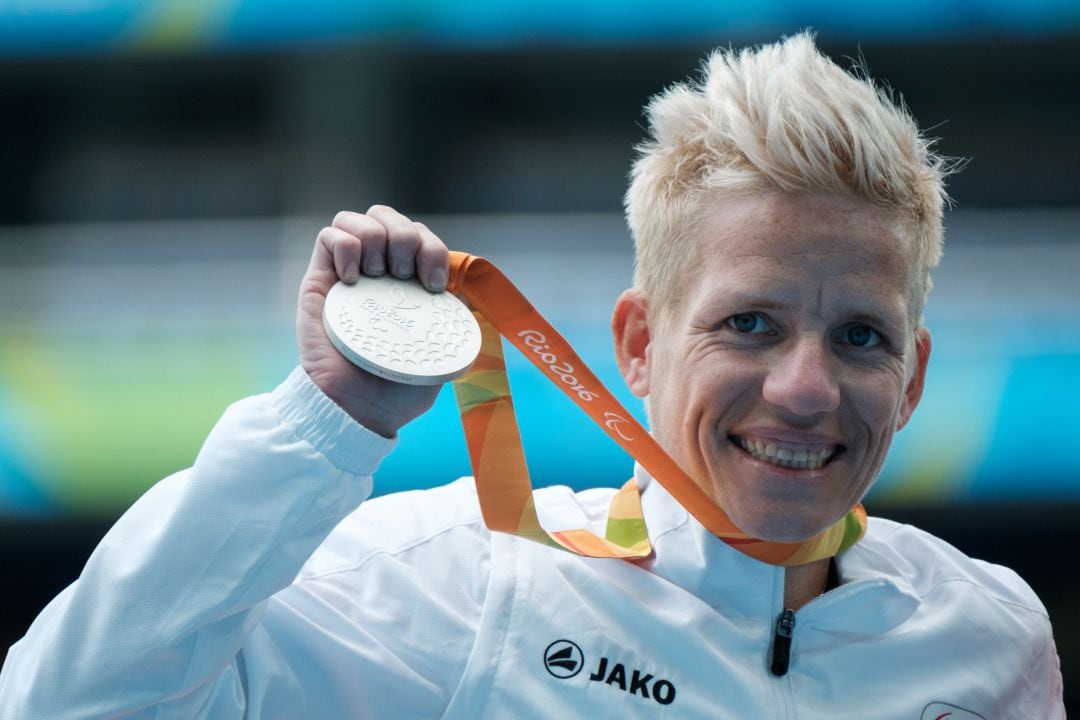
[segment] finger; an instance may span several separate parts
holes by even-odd
[[[388,237],[387,228],[375,218],[364,214],[348,211],[341,211],[335,217],[332,226],[357,237],[361,245],[360,261],[362,270],[366,275],[377,276],[384,274],[386,270],[386,248]]]
[[[427,289],[437,293],[446,290],[448,277],[449,253],[448,249],[443,241],[422,223],[416,222],[415,225],[420,237],[421,245],[416,261],[418,277]]]
[[[404,279],[412,277],[416,274],[416,256],[421,244],[420,235],[414,223],[405,216],[388,206],[377,205],[368,210],[368,215],[374,218],[386,228],[387,232],[386,261],[388,269],[394,276]]]
[[[344,230],[333,227],[326,227],[321,230],[317,237],[316,255],[313,261],[320,257],[325,258],[326,264],[331,264],[338,278],[349,283],[355,282],[359,276],[359,267],[362,251],[362,244],[359,238]]]
[[[344,232],[336,228],[330,227],[324,227],[317,235],[307,274],[312,275],[326,273],[331,276],[335,282],[341,274],[335,262],[334,249],[337,242],[341,239],[340,234]],[[342,271],[347,269],[342,265]]]

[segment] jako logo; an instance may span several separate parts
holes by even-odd
[[[650,698],[662,705],[668,705],[674,702],[676,694],[675,686],[669,681],[665,679],[654,679],[654,675],[644,673],[637,669],[631,668],[629,678],[626,669],[622,663],[611,663],[607,657],[601,657],[598,667],[590,676],[590,681],[604,683],[618,688],[633,695],[639,695],[646,700]]]
[[[544,664],[549,673],[555,677],[561,679],[571,678],[579,674],[584,666],[584,660],[582,652],[576,644],[567,640],[559,640],[552,642],[544,651]]]
[[[669,705],[674,702],[676,694],[675,685],[666,679],[654,679],[654,675],[632,668],[628,671],[622,663],[614,663],[605,657],[601,657],[598,666],[589,677],[590,681],[603,683],[644,699],[651,699],[662,705]],[[572,641],[561,639],[550,643],[544,651],[544,662],[546,670],[553,676],[560,679],[573,678],[580,673],[585,664],[583,654],[579,646]]]

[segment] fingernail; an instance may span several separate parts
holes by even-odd
[[[407,259],[398,262],[395,269],[395,274],[401,278],[410,278],[414,273],[414,263],[411,259]]]
[[[374,256],[367,264],[367,273],[371,275],[380,275],[384,274],[386,269],[384,259],[380,256]]]
[[[447,281],[447,271],[441,267],[437,267],[430,273],[429,282],[430,289],[434,291],[441,292],[446,289]]]
[[[343,278],[346,282],[351,283],[356,282],[359,277],[359,269],[357,263],[350,263],[347,267]]]

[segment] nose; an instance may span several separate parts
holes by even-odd
[[[825,339],[815,335],[802,335],[778,348],[780,352],[774,356],[764,384],[763,395],[766,401],[787,411],[793,415],[808,418],[836,410],[840,402],[840,389],[834,365],[835,360]]]

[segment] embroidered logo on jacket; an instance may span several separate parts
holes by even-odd
[[[622,663],[613,661],[606,657],[601,656],[595,669],[589,676],[589,681],[601,683],[646,700],[652,700],[661,705],[670,705],[675,701],[676,689],[671,681],[632,667],[628,668]],[[561,638],[549,644],[545,649],[543,657],[545,669],[557,679],[569,679],[577,676],[585,666],[585,658],[579,646],[574,642]]]
[[[933,702],[925,707],[920,720],[985,720],[982,716],[975,713],[949,704],[938,702]]]
[[[548,672],[555,677],[561,679],[569,679],[579,674],[584,665],[584,658],[579,646],[568,640],[561,640],[553,641],[544,651],[544,664]]]

